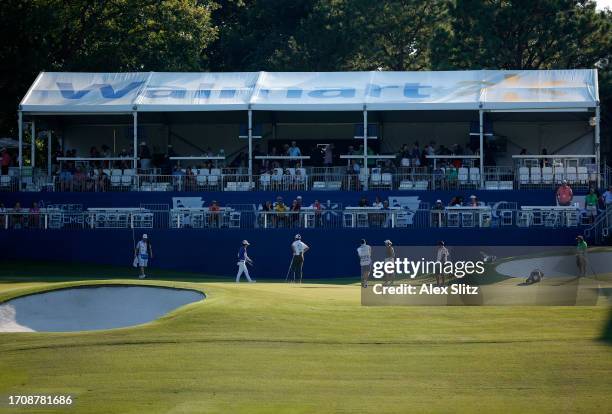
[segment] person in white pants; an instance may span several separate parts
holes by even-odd
[[[242,240],[242,246],[239,250],[238,255],[238,263],[237,261],[238,268],[238,272],[236,276],[236,283],[239,283],[241,275],[244,273],[248,281],[252,283],[256,281],[251,279],[248,271],[247,264],[248,263],[252,264],[252,260],[248,256],[247,251],[247,247],[251,244],[246,240]]]

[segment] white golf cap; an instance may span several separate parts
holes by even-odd
[[[146,233],[142,235],[143,240],[144,239],[148,239],[148,235]]]
[[[443,200],[440,199],[436,200],[436,203],[442,203],[442,201]]]
[[[476,198],[476,196],[475,195],[471,195],[470,198]]]
[[[391,241],[387,239],[387,240],[384,241],[385,244],[391,245],[393,243]]]
[[[296,234],[294,238],[297,240],[300,240],[301,239],[301,235],[300,234]]]
[[[250,245],[250,244],[247,240],[243,240],[242,243],[244,245]]]

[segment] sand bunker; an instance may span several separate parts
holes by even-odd
[[[57,290],[19,297],[0,304],[0,332],[65,332],[109,329],[137,325],[157,319],[171,311],[187,304],[204,299],[203,293],[191,290],[142,286],[97,286],[95,287],[81,287]]]
[[[576,258],[573,254],[563,256],[553,256],[522,259],[518,259],[502,263],[496,266],[496,271],[501,274],[512,277],[526,278],[535,269],[539,269],[544,273],[545,277],[576,277],[578,274],[576,263]],[[588,259],[587,275],[606,273],[610,272],[612,261],[612,252],[594,252],[587,255]]]

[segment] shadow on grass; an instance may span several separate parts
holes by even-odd
[[[0,284],[31,282],[45,282],[49,283],[82,280],[121,279],[130,279],[139,280],[137,276],[138,272],[135,268],[79,263],[10,261],[2,264],[0,268]],[[147,280],[161,280],[198,283],[233,282],[236,276],[225,276],[211,275],[192,272],[147,268]],[[358,279],[342,278],[304,278],[304,284],[310,283],[336,285],[346,285],[355,283]],[[284,279],[274,279],[258,278],[257,280],[263,282],[272,282],[285,283]]]
[[[602,333],[601,340],[609,345],[612,345],[612,306],[609,311],[609,316],[605,326]],[[609,298],[612,297],[612,288],[604,288],[603,291],[604,295]]]

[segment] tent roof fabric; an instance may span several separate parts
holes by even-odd
[[[596,107],[598,103],[597,71],[593,69],[573,70],[513,70],[505,71],[497,70],[418,72],[295,72],[185,73],[150,72],[126,73],[69,73],[41,72],[20,104],[20,110],[27,113],[104,113],[243,110],[298,111],[360,111],[366,108],[373,111],[402,110],[515,110],[547,109],[556,110]]]

